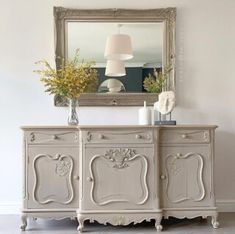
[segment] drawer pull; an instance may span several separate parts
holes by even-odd
[[[182,137],[184,139],[188,138],[187,137],[187,135],[186,134],[182,134],[181,138]]]
[[[136,134],[135,138],[137,139],[141,139],[143,137],[141,135],[137,134]]]
[[[104,139],[106,137],[104,135],[100,134],[98,136],[99,139]]]
[[[117,106],[118,103],[117,100],[112,100],[112,104],[113,106]]]
[[[93,178],[91,177],[87,177],[87,181],[90,182],[94,181],[93,180]]]
[[[181,153],[177,153],[175,157],[177,159],[178,159],[182,158],[182,154]]]
[[[54,158],[57,160],[58,159],[61,157],[61,154],[57,153]]]
[[[77,175],[75,175],[74,178],[74,180],[79,180],[79,176]]]
[[[56,135],[52,135],[54,136],[52,137],[55,141],[56,140],[60,138]]]
[[[160,177],[163,181],[164,179],[165,181],[166,177],[165,175],[161,175]]]

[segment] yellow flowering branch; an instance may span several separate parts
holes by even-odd
[[[170,72],[172,71],[172,68],[170,67],[166,67],[163,72],[157,72],[156,68],[154,68],[154,70],[153,75],[149,73],[147,77],[145,77],[144,82],[144,88],[147,92],[154,93],[161,93],[163,88],[165,85]]]
[[[40,75],[40,79],[44,84],[46,88],[45,92],[49,92],[49,94],[53,94],[63,96],[68,98],[75,99],[79,98],[82,93],[92,92],[96,92],[97,88],[98,81],[97,76],[97,70],[94,68],[95,62],[92,61],[79,63],[79,50],[77,50],[74,59],[70,60],[63,60],[61,68],[57,69],[52,68],[49,63],[45,60],[39,61],[35,63],[38,64],[43,65],[44,68],[39,70],[33,71]]]

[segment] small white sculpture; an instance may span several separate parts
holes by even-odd
[[[175,106],[175,93],[172,91],[166,91],[159,94],[159,101],[154,104],[154,109],[157,109],[162,115],[166,115],[170,113],[171,113]]]

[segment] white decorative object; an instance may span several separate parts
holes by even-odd
[[[119,60],[108,60],[106,65],[105,74],[107,76],[114,77],[118,77],[125,76],[126,74],[125,66],[123,61]]]
[[[144,107],[140,108],[138,112],[138,119],[139,125],[150,125],[151,123],[151,112],[150,107],[149,109],[146,105],[146,101],[144,101]]]
[[[157,109],[162,115],[166,115],[170,113],[171,113],[175,106],[175,93],[172,91],[166,91],[159,94],[159,101],[154,104],[154,109]]]
[[[133,58],[133,54],[130,36],[125,34],[113,34],[115,35],[111,35],[107,38],[105,50],[104,57],[109,60],[128,60],[132,58]]]
[[[115,79],[108,79],[107,87],[110,93],[116,93],[121,91],[122,85],[122,84],[119,80]]]
[[[55,219],[69,218],[73,219],[77,218],[79,226],[78,231],[83,232],[85,220],[96,221],[103,224],[122,225],[134,224],[154,219],[157,232],[162,230],[161,220],[170,216],[178,218],[212,217],[212,226],[218,229],[218,214],[215,202],[214,185],[214,131],[216,126],[205,125],[169,126],[126,126],[71,126],[63,127],[53,126],[23,127],[24,135],[24,151],[23,166],[24,170],[23,185],[23,206],[21,218],[22,222],[21,229],[25,230],[28,217]]]
[[[124,85],[120,80],[112,78],[108,79],[107,79],[101,83],[98,89],[98,93],[111,93],[126,92],[125,86]]]

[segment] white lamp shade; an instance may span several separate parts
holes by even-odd
[[[120,60],[108,60],[107,63],[105,73],[106,76],[114,77],[118,77],[125,76],[126,74],[124,62]]]
[[[109,60],[127,60],[133,58],[133,53],[130,36],[129,36],[125,34],[113,34],[115,35],[108,36],[105,49],[104,57]]]

